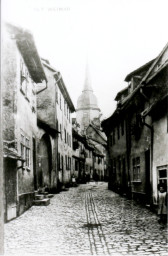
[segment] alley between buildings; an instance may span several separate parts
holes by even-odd
[[[4,242],[5,250],[5,255],[97,255],[157,255],[162,256],[167,255],[167,231],[166,226],[159,225],[157,216],[148,209],[138,205],[135,201],[129,200],[107,189],[107,183],[103,182],[89,182],[91,183],[80,185],[77,187],[72,187],[67,191],[61,192],[50,199],[50,205],[46,206],[33,206],[16,219],[5,224],[5,238]]]

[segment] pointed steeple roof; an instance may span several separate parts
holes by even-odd
[[[85,76],[85,80],[83,89],[82,93],[79,97],[77,103],[77,110],[81,110],[90,109],[90,110],[92,109],[100,111],[99,107],[98,109],[97,99],[95,95],[93,94],[93,90],[91,84],[91,80],[90,75],[88,62],[86,63]]]
[[[85,91],[92,91],[93,93],[93,90],[91,84],[91,80],[89,68],[88,62],[87,60],[85,71],[85,80],[83,89],[83,93]]]

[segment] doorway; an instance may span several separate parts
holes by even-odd
[[[49,187],[51,187],[51,179],[52,161],[52,152],[50,138],[48,134],[44,134],[41,139],[40,141],[39,148],[39,156],[40,164],[39,166],[37,178],[38,182],[38,186],[42,187],[45,185],[47,185]]]
[[[5,220],[8,221],[16,217],[17,215],[17,163],[16,159],[6,158],[4,161],[4,170],[6,170],[5,173],[5,197],[6,209]]]
[[[36,165],[36,141],[34,137],[32,141],[33,147],[33,169],[34,183],[34,190],[37,190],[37,180]]]

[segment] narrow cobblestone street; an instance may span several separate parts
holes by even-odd
[[[93,182],[85,185],[81,185],[76,188],[70,188],[69,191],[54,195],[49,206],[45,207],[38,207],[34,206],[18,218],[6,224],[5,225],[5,255],[151,255],[164,256],[168,255],[167,234],[167,229],[159,224],[156,215],[147,209],[143,208],[132,201],[122,197],[107,189],[107,183],[101,182],[97,184]]]

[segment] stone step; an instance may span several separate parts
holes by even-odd
[[[44,199],[44,195],[42,194],[37,194],[39,195],[35,195],[35,200],[40,200]]]
[[[38,195],[38,191],[34,191],[34,194],[35,196]]]
[[[48,198],[52,198],[54,195],[55,194],[48,194]]]
[[[48,195],[50,193],[46,192],[41,193],[44,195]]]
[[[49,198],[45,198],[41,200],[34,200],[34,205],[39,206],[48,206],[50,203],[50,199]]]

